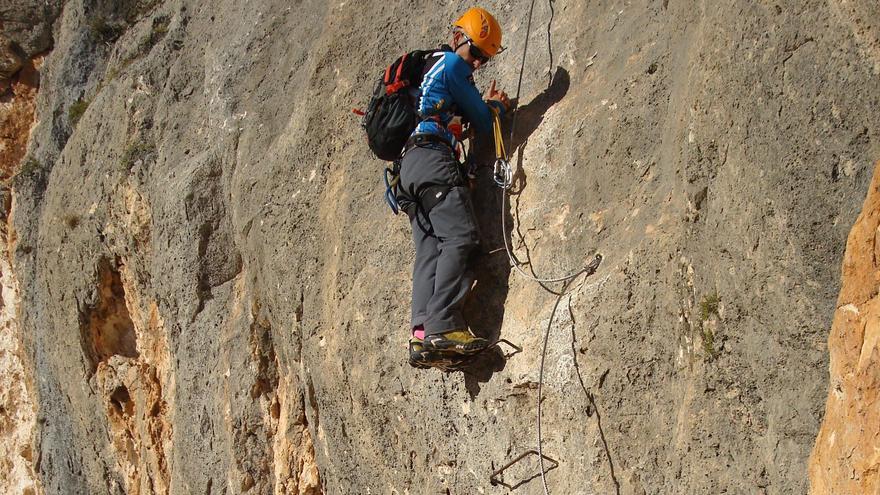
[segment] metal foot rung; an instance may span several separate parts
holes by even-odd
[[[491,474],[489,481],[494,486],[500,485],[512,490],[521,485],[531,480],[540,475],[541,474],[536,475],[513,486],[509,485],[499,478],[503,472],[530,455],[540,455],[543,459],[552,463],[552,466],[547,467],[544,473],[546,473],[558,467],[559,463],[555,460],[544,454],[540,454],[537,450],[532,449],[522,454]]]

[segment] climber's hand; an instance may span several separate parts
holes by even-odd
[[[509,98],[505,92],[503,91],[496,90],[496,80],[492,79],[490,86],[485,95],[486,100],[491,101],[497,101],[501,103],[505,110],[508,110],[510,107],[510,102]]]

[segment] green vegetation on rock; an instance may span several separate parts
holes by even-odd
[[[155,153],[155,145],[144,140],[140,139],[130,144],[124,151],[120,161],[120,168],[123,170],[130,170],[138,160],[144,160]]]
[[[79,99],[70,106],[68,110],[68,122],[71,127],[75,127],[78,123],[84,114],[88,107],[91,102],[91,99]]]

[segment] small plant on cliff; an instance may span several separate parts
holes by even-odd
[[[139,44],[137,52],[139,57],[147,53],[160,41],[169,33],[170,18],[167,16],[160,16],[153,19],[151,30],[142,39]]]
[[[38,160],[32,157],[31,157],[22,164],[19,170],[17,175],[30,175],[37,171],[40,167],[40,164]]]
[[[137,18],[144,16],[154,9],[162,1],[158,0],[138,0],[132,7],[127,18],[128,22],[133,22],[137,20]]]
[[[170,18],[167,16],[161,16],[154,19],[153,21],[151,33],[151,43],[153,44],[163,37],[169,32]]]
[[[62,217],[63,222],[68,228],[72,229],[76,228],[80,222],[80,217],[75,214],[67,214]]]
[[[719,353],[715,348],[715,340],[714,342],[715,335],[713,330],[708,325],[704,325],[702,329],[702,339],[703,349],[706,355],[708,361],[710,361],[717,357]]]
[[[96,41],[107,43],[111,43],[118,39],[124,31],[124,26],[104,15],[95,15],[89,22],[89,32],[92,38]]]
[[[75,127],[81,118],[83,116],[91,101],[87,99],[85,100],[79,99],[70,106],[68,110],[68,120],[71,127]]]
[[[32,157],[22,162],[18,169],[15,173],[7,182],[15,183],[15,181],[21,178],[28,177],[32,175],[40,169],[40,165],[39,161]]]
[[[707,321],[711,315],[718,315],[720,299],[717,293],[713,293],[703,297],[700,303],[701,317],[702,321]]]
[[[137,57],[130,57],[119,62],[109,69],[104,79],[100,83],[96,93],[100,93],[103,88],[117,78],[121,74],[135,61]]]
[[[131,169],[139,160],[143,161],[155,154],[155,145],[146,141],[141,139],[130,144],[124,151],[120,161],[120,168],[125,171],[131,170]]]

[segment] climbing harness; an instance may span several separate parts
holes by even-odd
[[[454,186],[464,184],[432,184],[424,186],[415,191],[405,191],[403,205],[400,200],[400,185],[401,157],[394,161],[390,168],[386,167],[383,173],[385,188],[384,199],[396,216],[402,210],[412,216],[418,208],[426,215],[447,196]],[[475,178],[476,166],[472,152],[465,148],[462,141],[458,141],[458,148],[451,150],[456,158],[463,157],[463,172],[470,178]],[[408,140],[404,148],[403,155],[413,147],[438,144],[446,146],[450,146],[448,142],[440,137],[430,134],[420,134],[412,137]],[[409,209],[410,204],[413,208]]]

